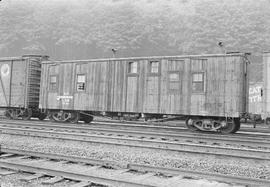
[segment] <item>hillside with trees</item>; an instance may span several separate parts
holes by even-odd
[[[256,56],[252,60],[252,72],[251,77],[252,81],[261,81],[261,52],[270,49],[270,0],[146,0],[49,0],[45,1],[39,0],[1,0],[0,5],[0,56],[19,56],[23,54],[47,54],[53,59],[80,59],[112,57],[112,48],[117,49],[116,57],[138,56],[171,55],[218,53],[225,51],[233,51],[250,52]],[[224,45],[223,50],[216,44],[221,40]]]

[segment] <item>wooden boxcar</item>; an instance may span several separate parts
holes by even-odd
[[[186,117],[186,125],[193,130],[204,130],[215,131],[220,130],[224,132],[236,132],[240,127],[239,117],[247,111],[248,94],[247,67],[247,54],[241,53],[235,53],[233,54],[224,54],[180,56],[146,57],[102,59],[69,61],[47,61],[42,63],[42,73],[40,99],[40,108],[49,110],[52,118],[58,121],[70,121],[74,122],[78,120],[78,113],[81,113],[81,118],[87,122],[92,120],[86,116],[95,114],[98,112],[105,115],[118,116],[125,116],[149,118],[160,118],[168,116],[182,116]]]
[[[0,107],[6,109],[5,113],[7,117],[14,119],[21,117],[25,119],[29,119],[32,115],[38,115],[39,97],[40,83],[41,65],[41,61],[47,59],[47,56],[33,55],[27,55],[20,57],[12,57],[0,58]]]

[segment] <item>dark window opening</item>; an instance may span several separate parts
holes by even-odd
[[[86,76],[84,75],[77,75],[77,91],[85,91]]]
[[[192,78],[192,91],[195,92],[204,92],[204,73],[200,72],[201,73],[193,73]]]
[[[136,62],[129,62],[128,65],[128,73],[138,73],[138,63]]]
[[[150,73],[159,73],[159,63],[160,65],[159,61],[153,61],[151,62],[150,63]]]

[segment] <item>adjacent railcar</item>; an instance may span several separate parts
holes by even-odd
[[[270,52],[264,52],[263,55],[263,83],[262,98],[263,102],[262,113],[262,119],[264,119],[267,124],[270,124]]]
[[[257,115],[261,115],[262,111],[262,95],[261,97],[262,91],[262,82],[250,82],[249,85],[249,113],[255,114]]]
[[[40,113],[38,108],[39,104],[40,76],[41,72],[41,60],[47,60],[48,56],[32,55],[25,55],[21,57],[8,57],[0,59],[0,108],[6,109],[5,114],[8,118],[15,119],[22,117],[24,119],[28,119],[32,116],[43,118],[47,116]]]
[[[261,118],[263,102],[262,97],[262,87],[263,83],[261,82],[250,82],[249,85],[249,109],[247,114],[245,117],[246,121],[248,119],[254,122],[257,121],[255,122],[261,121],[262,118]]]
[[[247,58],[248,54],[240,53],[234,53],[230,54],[197,55],[189,56],[138,57],[134,58],[122,58],[64,61],[48,61],[42,62],[41,88],[40,95],[40,108],[44,110],[48,110],[51,118],[57,121],[64,121],[75,122],[81,118],[86,122],[92,121],[92,115],[100,114],[120,117],[125,116],[140,118],[162,118],[170,116],[181,116],[186,118],[186,126],[192,130],[215,131],[220,131],[224,133],[231,133],[235,132],[240,128],[240,124],[239,120],[242,114],[246,113],[248,109],[248,83],[247,66],[248,62]]]

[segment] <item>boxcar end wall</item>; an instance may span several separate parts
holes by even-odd
[[[6,110],[5,115],[10,118],[15,119],[19,117],[24,117],[29,118],[33,115],[32,111],[38,111],[39,101],[40,82],[41,70],[41,60],[47,60],[48,58],[47,56],[35,55],[25,55],[21,57],[8,57],[0,59],[0,107]]]

